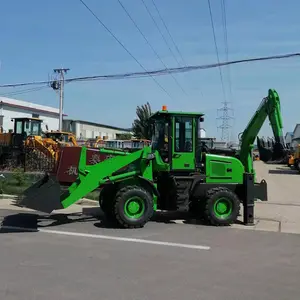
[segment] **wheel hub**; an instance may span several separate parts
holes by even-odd
[[[215,214],[220,218],[225,218],[229,216],[232,212],[232,205],[230,201],[228,199],[224,198],[221,198],[217,200],[214,207]]]
[[[124,210],[127,217],[132,218],[138,218],[142,216],[144,212],[145,209],[143,200],[138,197],[135,197],[128,199],[125,204]]]

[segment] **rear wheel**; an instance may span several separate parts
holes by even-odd
[[[148,191],[141,187],[137,186],[126,186],[118,191],[115,199],[113,212],[116,219],[121,226],[125,228],[138,228],[142,227],[149,221],[153,214],[153,197]]]
[[[236,194],[227,188],[220,187],[218,188],[213,188],[208,191],[206,196],[205,203],[204,219],[213,225],[218,226],[227,226],[234,223],[237,219],[239,215],[240,207],[240,202]]]

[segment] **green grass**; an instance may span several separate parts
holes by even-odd
[[[32,183],[27,181],[23,183],[25,184],[19,185],[16,180],[10,179],[12,180],[7,181],[3,180],[0,183],[0,193],[2,194],[15,195],[19,195],[23,193],[23,191],[27,189]]]

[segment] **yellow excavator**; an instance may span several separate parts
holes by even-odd
[[[2,128],[0,135],[0,164],[3,164],[7,158],[20,160],[25,152],[26,147],[34,151],[39,151],[49,158],[58,159],[58,150],[63,146],[77,146],[76,138],[72,133],[56,131],[42,132],[41,125],[43,121],[38,118],[23,118],[12,118],[11,121],[14,122],[14,129],[4,133]]]
[[[300,144],[297,144],[297,145],[294,150],[289,156],[288,165],[289,167],[293,167],[300,172]]]

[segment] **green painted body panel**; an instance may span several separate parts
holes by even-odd
[[[206,156],[206,183],[236,183],[241,184],[243,183],[243,179],[244,167],[240,160],[236,158],[232,157],[218,155],[208,154]]]

